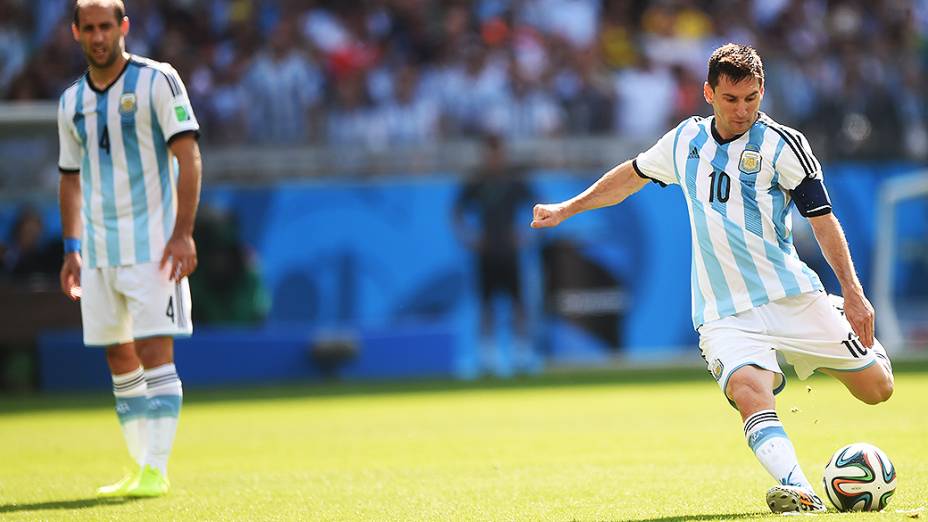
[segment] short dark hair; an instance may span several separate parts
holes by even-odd
[[[105,1],[95,0],[76,0],[74,5],[73,16],[73,21],[74,25],[79,27],[80,23],[79,18],[79,12],[81,7],[83,6],[95,4],[104,4],[108,3],[112,5],[117,22],[121,22],[126,15],[125,6],[123,0],[109,0]]]
[[[708,74],[707,81],[711,88],[715,89],[719,82],[719,77],[723,75],[729,78],[735,84],[752,77],[757,79],[762,87],[764,83],[764,73],[762,61],[756,50],[752,46],[729,43],[717,49],[712,53],[708,63]]]

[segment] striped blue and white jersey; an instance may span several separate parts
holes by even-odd
[[[60,99],[58,113],[60,151],[58,167],[64,175],[79,173],[82,196],[82,258],[86,267],[98,268],[160,261],[166,243],[173,231],[177,205],[176,179],[179,167],[169,148],[170,141],[181,134],[198,131],[199,127],[184,86],[175,70],[169,65],[132,55],[120,75],[104,91],[95,88],[86,74],[64,91]]]
[[[806,179],[821,179],[822,169],[804,136],[795,130],[777,123],[762,113],[749,131],[730,140],[722,140],[714,130],[713,118],[690,117],[665,135],[650,149],[640,154],[633,163],[639,174],[663,184],[679,184],[684,193],[690,217],[693,254],[691,268],[692,305],[694,327],[786,297],[823,289],[820,279],[798,256],[792,241],[790,209],[793,204],[790,192]]]

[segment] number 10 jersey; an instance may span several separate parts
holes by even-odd
[[[790,192],[806,179],[821,179],[822,170],[805,137],[797,131],[777,123],[761,112],[759,118],[747,132],[728,140],[721,139],[714,127],[714,118],[692,117],[682,122],[634,160],[633,164],[638,174],[662,185],[679,184],[684,193],[690,220],[693,252],[691,268],[692,306],[694,327],[786,297],[823,289],[820,279],[798,256],[792,240],[790,210],[793,204]]]

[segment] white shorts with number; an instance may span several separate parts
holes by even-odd
[[[185,277],[179,284],[170,281],[168,272],[160,270],[158,262],[134,265],[91,269],[83,268],[81,272],[81,305],[84,341],[86,346],[107,346],[125,343],[138,339],[163,336],[184,337],[192,335],[191,299],[188,281]]]
[[[730,375],[742,366],[753,365],[773,372],[778,375],[774,382],[774,394],[779,393],[785,386],[785,377],[777,361],[776,352],[782,353],[786,361],[793,366],[799,378],[805,380],[818,368],[845,371],[860,371],[876,362],[874,350],[865,348],[854,333],[843,313],[843,299],[837,296],[829,296],[822,292],[812,292],[782,299],[702,325],[699,329],[701,351],[710,372],[725,394]]]

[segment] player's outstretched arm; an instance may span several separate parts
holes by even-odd
[[[854,331],[859,337],[864,346],[869,347],[873,346],[875,313],[873,307],[864,294],[862,286],[855,271],[844,232],[839,222],[832,212],[826,215],[808,218],[815,236],[826,259],[836,275],[841,285],[844,299],[844,310],[847,318]]]
[[[615,205],[619,203],[642,188],[649,180],[638,176],[630,160],[613,168],[582,193],[564,202],[552,204],[539,204],[534,206],[531,228],[540,228],[553,227],[570,217],[584,211]]]
[[[201,155],[195,136],[192,132],[172,140],[170,147],[172,152],[178,158],[179,172],[177,189],[178,199],[177,217],[172,235],[165,247],[161,262],[162,270],[166,264],[171,263],[170,270],[171,280],[178,281],[193,273],[197,266],[197,255],[193,235],[194,222],[199,201],[201,180]]]

